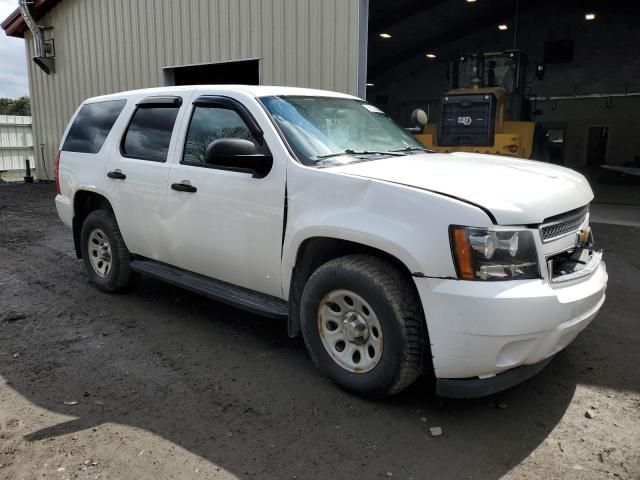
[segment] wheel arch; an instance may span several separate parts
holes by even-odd
[[[352,254],[364,254],[383,259],[395,266],[406,275],[410,277],[414,275],[406,259],[402,259],[388,251],[367,243],[331,236],[318,235],[309,237],[301,241],[291,256],[294,260],[292,268],[288,270],[289,275],[284,282],[288,289],[285,293],[288,297],[289,301],[288,332],[290,337],[296,337],[300,332],[300,298],[306,282],[313,272],[321,265],[333,259]]]
[[[73,215],[72,228],[75,251],[77,258],[82,258],[81,250],[80,237],[82,226],[87,216],[93,211],[103,209],[113,211],[111,204],[105,196],[95,191],[80,189],[74,194],[73,203]]]

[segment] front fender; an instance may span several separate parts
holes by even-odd
[[[287,181],[288,201],[288,213],[283,245],[282,272],[283,293],[288,296],[292,273],[300,246],[306,239],[314,237],[325,237],[351,241],[384,251],[399,259],[410,272],[427,276],[451,278],[456,276],[451,254],[449,239],[449,225],[457,224],[488,228],[492,223],[487,214],[478,207],[459,200],[416,188],[334,172],[330,168],[322,169],[293,165],[289,168]]]
[[[402,246],[373,233],[349,228],[342,220],[347,218],[340,219],[334,218],[334,223],[318,226],[308,226],[299,230],[292,236],[285,241],[283,252],[283,286],[285,298],[288,297],[292,274],[300,248],[305,241],[314,238],[325,238],[349,241],[386,252],[403,263],[410,272],[418,272],[421,264]]]

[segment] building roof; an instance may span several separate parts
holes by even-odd
[[[0,23],[0,27],[4,30],[6,35],[19,38],[24,38],[24,33],[28,28],[18,7],[5,19]],[[35,19],[39,19],[54,7],[61,0],[32,0],[30,8]]]

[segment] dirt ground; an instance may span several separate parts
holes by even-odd
[[[167,479],[171,478],[280,479],[471,479],[524,478],[563,479],[604,478],[640,479],[640,228],[595,224],[596,238],[605,249],[610,278],[608,300],[596,320],[538,376],[502,395],[470,401],[436,399],[425,380],[390,401],[368,401],[341,391],[317,373],[299,339],[287,339],[285,322],[264,319],[149,279],[140,279],[127,294],[105,295],[88,284],[82,263],[75,258],[71,235],[56,217],[52,185],[0,186],[0,479]],[[428,428],[442,426],[443,436],[432,438]]]

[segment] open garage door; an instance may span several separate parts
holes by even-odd
[[[260,60],[255,59],[227,62],[211,63],[192,65],[168,67],[163,69],[165,86],[220,84],[235,84],[260,85]]]
[[[640,107],[640,2],[583,0],[556,1],[552,0],[393,0],[370,0],[368,27],[367,98],[402,125],[409,127],[412,110],[419,108],[429,113],[429,122],[419,138],[429,147],[439,151],[471,151],[560,163],[580,171],[606,164],[640,168],[640,138],[637,134],[637,113]],[[608,125],[606,136],[588,127],[594,125]]]

